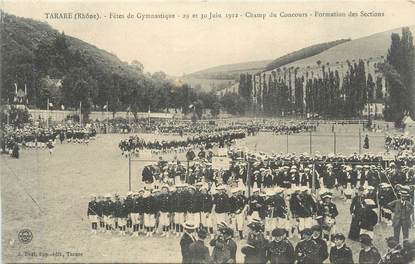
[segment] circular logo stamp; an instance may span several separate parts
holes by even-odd
[[[28,244],[32,241],[33,237],[33,233],[28,229],[23,229],[18,232],[18,238],[20,242],[24,244]]]

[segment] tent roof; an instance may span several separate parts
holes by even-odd
[[[406,124],[415,124],[415,122],[409,115],[405,117],[404,116],[403,122]]]

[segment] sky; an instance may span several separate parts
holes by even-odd
[[[141,1],[123,0],[113,1],[17,0],[10,1],[0,0],[4,10],[9,13],[46,22],[56,29],[66,34],[80,39],[117,55],[122,61],[129,62],[137,60],[144,64],[145,71],[153,72],[161,70],[172,76],[179,76],[218,65],[261,60],[270,60],[313,44],[344,38],[357,38],[404,26],[415,25],[415,1],[407,0],[379,1],[375,0],[357,1],[243,1]],[[315,17],[315,10],[322,13],[329,12],[371,12],[384,13],[383,17]],[[46,19],[46,13],[80,13],[99,14],[101,19]],[[148,14],[173,14],[180,17],[175,19],[137,19],[137,13]],[[278,15],[282,12],[286,13],[307,13],[309,17],[285,17],[269,18],[271,12]],[[204,13],[209,17],[210,12],[221,15],[221,18],[208,20],[199,18]],[[252,14],[266,14],[267,18],[257,17],[246,17]],[[187,14],[197,14],[198,18],[181,18]],[[238,18],[228,19],[225,14],[238,14]],[[130,19],[126,18],[129,13],[134,16]],[[112,18],[110,13],[115,14],[117,18]],[[122,20],[118,15],[125,15]]]

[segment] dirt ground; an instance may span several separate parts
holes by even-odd
[[[135,238],[104,234],[90,235],[90,223],[86,218],[86,210],[90,193],[102,194],[118,192],[123,194],[128,191],[128,159],[122,158],[118,146],[119,141],[128,136],[117,134],[111,135],[100,135],[87,146],[78,144],[58,143],[52,156],[45,150],[22,150],[20,159],[16,160],[4,155],[0,156],[2,223],[2,252],[3,262],[128,262],[177,263],[181,261],[179,237],[161,238],[157,236],[150,238],[141,237]],[[267,152],[286,152],[286,136],[274,136],[267,133],[246,139],[246,147]],[[337,138],[337,152],[348,153],[358,152],[358,140],[353,131],[342,132],[346,136]],[[333,152],[333,138],[322,134],[329,134],[326,130],[313,138],[313,152],[328,153]],[[289,151],[298,153],[309,152],[309,135],[289,137]],[[349,204],[336,200],[340,213],[337,225],[338,231],[348,233],[350,217],[348,211]],[[392,234],[392,228],[382,224],[375,229],[375,245],[384,251],[384,238]],[[374,134],[371,140],[371,152],[377,153],[383,150],[383,134]],[[144,162],[133,162],[133,190],[138,189],[140,183],[138,179]],[[30,229],[33,235],[32,241],[28,244],[24,244],[18,240],[18,232],[23,229]],[[347,241],[352,247],[356,262],[359,248],[358,243]],[[237,261],[242,263],[243,259],[240,248],[244,241],[238,241]],[[176,136],[157,136],[170,139]]]

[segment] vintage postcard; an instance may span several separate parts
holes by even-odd
[[[315,1],[229,1],[1,0],[0,26],[0,89],[1,263],[333,263],[415,263],[414,223],[415,153],[415,2],[411,0]]]

